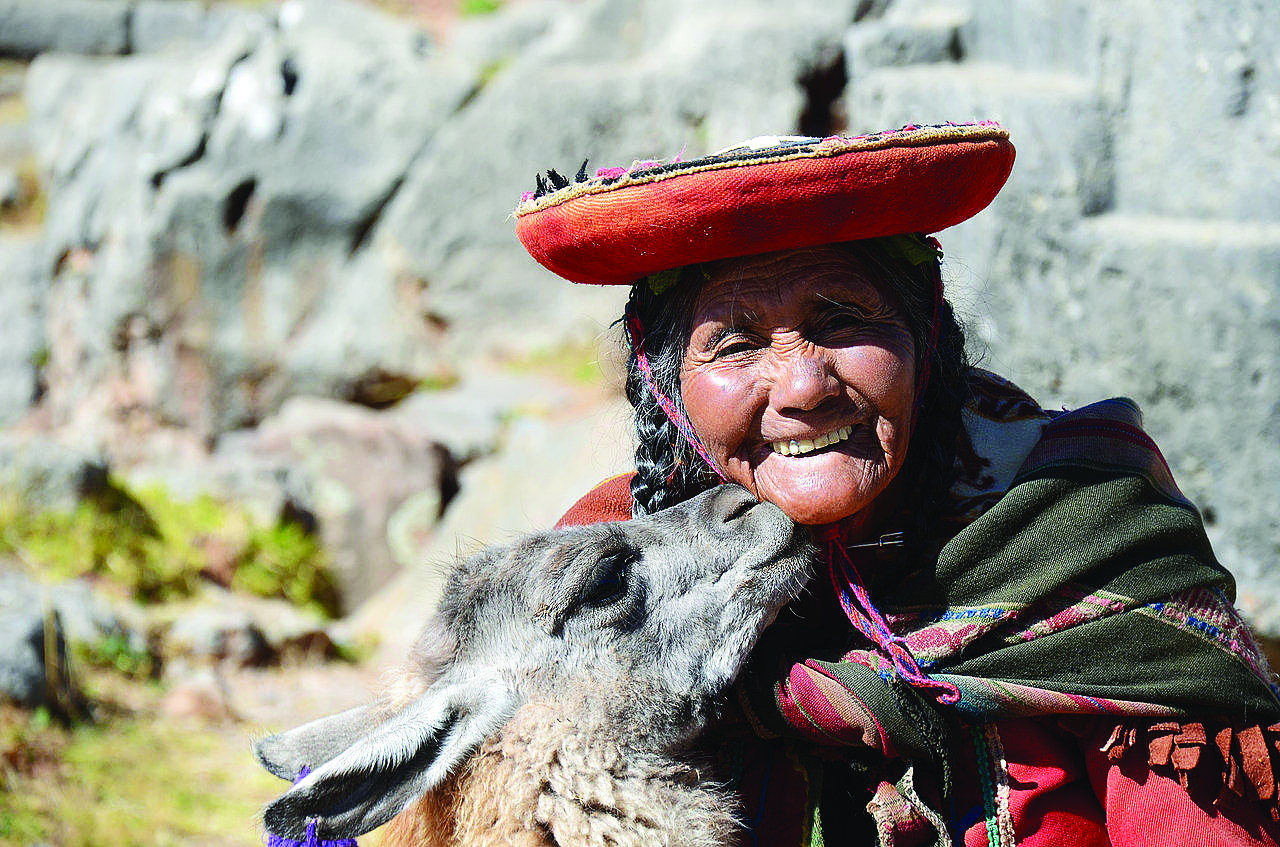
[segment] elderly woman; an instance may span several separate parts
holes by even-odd
[[[1012,168],[1013,148],[998,125],[917,127],[855,138],[766,138],[699,160],[607,169],[570,181],[552,170],[518,208],[518,234],[536,260],[575,283],[631,283],[624,321],[630,346],[627,395],[635,409],[636,471],[597,486],[561,520],[569,525],[649,514],[725,481],[738,483],[819,534],[827,551],[811,590],[768,630],[712,743],[726,778],[743,799],[747,844],[774,845],[853,843],[998,845],[1273,844],[1280,840],[1275,778],[1280,706],[1266,662],[1232,606],[1234,580],[1213,558],[1196,509],[1181,495],[1131,401],[1116,398],[1066,413],[1048,413],[1013,385],[968,364],[963,333],[943,295],[938,242],[924,236],[975,215],[991,201]]]

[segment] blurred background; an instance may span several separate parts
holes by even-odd
[[[755,135],[860,133],[912,123],[996,119],[1010,129],[1019,157],[1009,184],[988,212],[943,234],[946,280],[980,360],[1055,408],[1123,394],[1138,400],[1182,487],[1201,508],[1219,556],[1239,577],[1241,608],[1269,640],[1280,637],[1280,574],[1280,242],[1280,6],[1246,0],[790,0],[285,0],[0,0],[0,747],[0,843],[18,845],[261,844],[256,811],[284,785],[259,772],[248,751],[250,737],[367,700],[432,606],[440,570],[456,555],[551,522],[596,481],[628,467],[631,438],[618,388],[620,290],[567,285],[537,267],[514,240],[511,211],[538,171],[702,154]]]

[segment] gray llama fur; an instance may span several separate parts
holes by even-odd
[[[412,650],[400,687],[380,703],[314,722],[258,743],[257,753],[264,766],[283,778],[295,779],[305,764],[314,770],[265,810],[266,828],[281,836],[301,838],[310,819],[322,837],[354,837],[383,824],[480,761],[496,762],[489,786],[470,789],[495,795],[461,803],[472,826],[493,833],[491,837],[455,835],[460,843],[584,844],[723,843],[734,825],[733,802],[683,759],[715,710],[715,699],[734,679],[761,632],[803,587],[812,550],[805,535],[772,504],[759,504],[738,486],[724,486],[648,518],[534,534],[463,560],[448,578],[440,605]]]

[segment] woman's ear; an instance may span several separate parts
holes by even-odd
[[[307,837],[307,824],[314,821],[317,838],[355,838],[389,821],[455,770],[486,738],[501,729],[517,707],[517,697],[511,689],[495,676],[462,680],[450,674],[384,722],[362,732],[357,729],[373,709],[369,706],[364,716],[346,712],[264,740],[257,747],[259,757],[270,771],[282,776],[306,766],[314,769],[264,811],[266,829],[274,835],[300,840]],[[302,762],[306,755],[317,755],[323,762]]]

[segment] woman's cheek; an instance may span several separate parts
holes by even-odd
[[[725,463],[750,432],[753,417],[752,396],[752,381],[737,370],[708,365],[687,369],[681,376],[681,390],[690,422],[699,436],[721,463]]]
[[[848,357],[837,370],[838,376],[845,385],[851,386],[871,400],[882,413],[896,418],[908,412],[914,395],[915,367],[910,355],[901,353],[894,348],[869,345],[857,349],[857,353]]]

